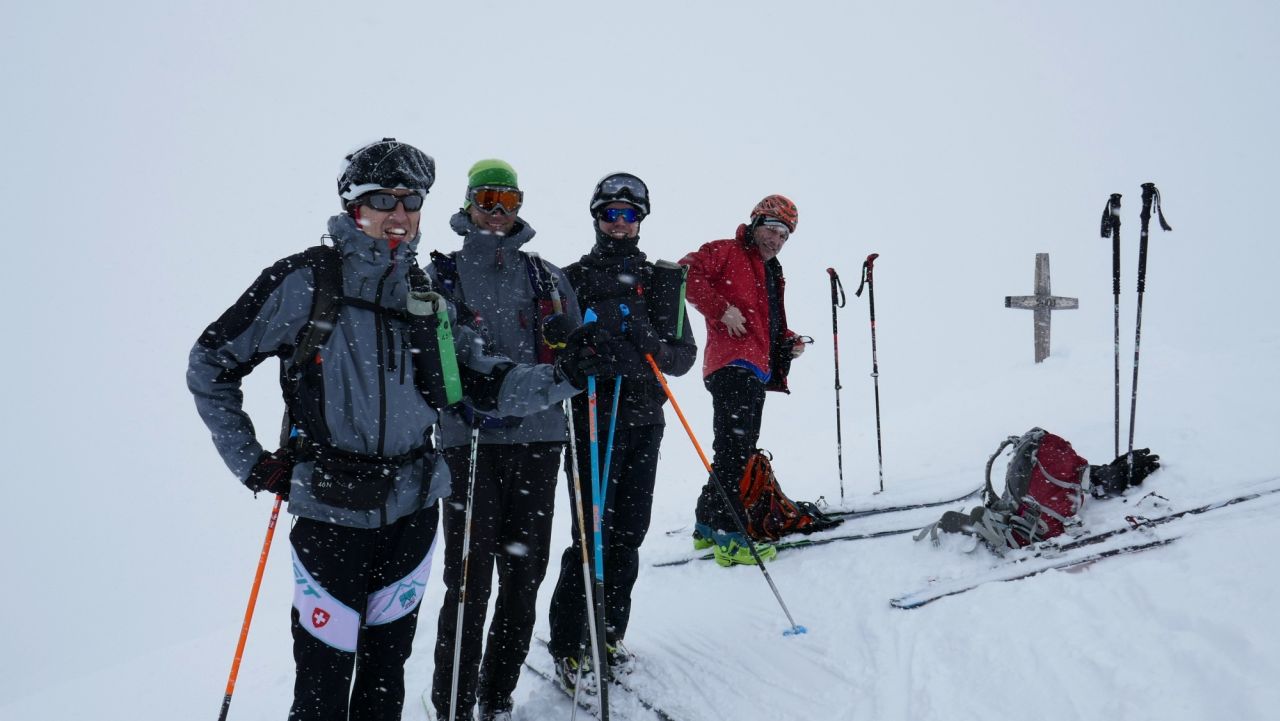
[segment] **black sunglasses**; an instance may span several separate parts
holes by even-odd
[[[598,213],[598,218],[612,224],[620,219],[629,224],[637,222],[641,217],[639,211],[634,208],[603,208]]]
[[[362,203],[378,211],[387,212],[393,211],[398,204],[402,203],[406,212],[413,212],[418,211],[422,208],[424,199],[422,195],[415,193],[399,196],[389,192],[378,191],[367,194],[360,199]]]

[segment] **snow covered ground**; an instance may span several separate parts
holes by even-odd
[[[1098,216],[1110,192],[1124,192],[1123,390],[1128,414],[1140,182],[1158,182],[1174,233],[1151,233],[1136,437],[1166,463],[1145,488],[1169,499],[1163,510],[1132,498],[1090,505],[1084,520],[1098,529],[1280,483],[1275,270],[1280,258],[1270,220],[1280,121],[1280,9],[1238,0],[1203,8],[1152,3],[762,3],[531,4],[130,3],[25,4],[8,9],[0,50],[8,154],[1,187],[12,211],[1,287],[10,339],[3,357],[7,521],[2,525],[0,720],[210,718],[220,701],[270,504],[239,487],[218,461],[183,383],[187,349],[265,265],[316,240],[336,206],[332,182],[341,154],[367,140],[392,134],[435,155],[441,175],[424,211],[422,249],[457,247],[447,225],[474,159],[502,156],[520,171],[537,250],[555,263],[571,262],[590,244],[586,200],[600,175],[623,168],[648,179],[657,199],[641,238],[651,257],[674,259],[706,240],[728,236],[762,195],[782,191],[800,205],[800,229],[784,251],[792,327],[819,340],[794,368],[792,396],[769,398],[762,440],[793,497],[838,499],[827,266],[839,270],[851,298],[840,315],[846,501],[855,508],[956,496],[980,483],[986,458],[1003,437],[1040,425],[1065,436],[1094,463],[1112,456],[1111,243],[1098,237]],[[979,719],[997,714],[1059,719],[1269,719],[1280,705],[1280,623],[1275,620],[1279,495],[1155,530],[1179,542],[1146,553],[966,593],[910,612],[890,608],[890,597],[993,566],[994,556],[892,537],[784,553],[769,569],[806,636],[783,637],[787,622],[757,569],[698,564],[656,569],[647,563],[686,551],[688,538],[662,533],[687,524],[704,472],[671,414],[628,645],[641,659],[633,681],[678,719]],[[231,710],[231,719],[283,719],[292,687],[287,547],[277,538]],[[1054,293],[1080,298],[1080,309],[1053,314],[1053,358],[1032,364],[1030,314],[1002,308],[1002,296],[1030,293],[1034,253],[1051,252]],[[851,297],[863,257],[879,251],[876,280],[886,491],[878,495],[866,300]],[[442,587],[433,577],[408,672],[410,688],[426,688]],[[528,673],[517,690],[518,720],[566,718],[567,702]],[[269,436],[280,408],[271,367],[247,381],[248,408]],[[709,397],[694,377],[673,384],[703,443],[710,446]],[[841,532],[925,525],[943,509],[851,520]],[[568,541],[567,509],[557,507],[558,546]],[[546,609],[557,560],[539,597]],[[405,718],[424,717],[411,697]]]

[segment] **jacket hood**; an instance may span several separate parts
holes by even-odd
[[[387,241],[373,238],[364,233],[349,214],[341,213],[330,218],[328,222],[328,234],[334,241],[335,245],[346,258],[355,257],[373,265],[384,266],[395,260],[415,258],[418,244],[421,238],[421,231],[411,239],[398,245],[395,250],[390,252]]]
[[[482,230],[474,224],[466,211],[460,210],[452,216],[450,224],[455,233],[464,237],[464,248],[468,249],[475,248],[479,250],[516,250],[531,240],[537,232],[527,222],[517,216],[516,224],[512,229],[511,233],[504,235]]]
[[[596,244],[590,252],[582,256],[578,262],[584,266],[598,268],[614,267],[627,264],[637,267],[646,262],[647,258],[646,254],[639,250],[635,242],[619,243],[614,238],[607,238],[609,243],[602,242],[606,239],[598,238]]]
[[[597,225],[595,229],[595,243],[589,255],[606,256],[615,256],[624,257],[633,256],[638,253],[643,260],[644,254],[638,250],[640,239],[639,235],[633,238],[615,238],[601,231]]]

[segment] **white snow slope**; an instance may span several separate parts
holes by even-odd
[[[127,2],[20,3],[6,8],[0,51],[7,222],[4,279],[6,520],[0,527],[1,719],[212,719],[222,693],[270,506],[238,486],[216,456],[184,386],[185,355],[199,333],[271,262],[316,241],[335,208],[333,177],[342,154],[364,141],[392,134],[436,156],[441,175],[424,211],[422,249],[458,247],[447,225],[475,159],[501,156],[519,168],[536,250],[563,265],[588,250],[586,201],[597,177],[622,168],[648,179],[656,199],[641,240],[651,257],[670,259],[732,231],[762,195],[781,191],[800,205],[799,230],[784,251],[791,327],[818,340],[794,368],[792,395],[769,398],[762,440],[793,497],[838,499],[827,266],[839,270],[851,295],[840,321],[846,503],[859,507],[950,497],[978,485],[987,456],[1003,437],[1040,425],[1067,437],[1095,463],[1112,457],[1111,256],[1097,221],[1109,193],[1124,192],[1123,370],[1126,419],[1132,356],[1140,183],[1158,182],[1173,233],[1151,233],[1136,435],[1166,462],[1144,489],[1168,498],[1165,510],[1133,497],[1089,506],[1083,519],[1095,529],[1280,483],[1275,272],[1280,256],[1271,220],[1279,122],[1280,10],[1274,3],[929,3],[417,3]],[[718,719],[1270,719],[1280,707],[1276,495],[1155,531],[1184,537],[1166,548],[966,593],[910,612],[890,608],[890,597],[995,565],[994,556],[895,537],[788,552],[769,568],[805,636],[783,637],[787,622],[756,568],[648,565],[687,550],[687,538],[662,533],[688,523],[704,471],[671,413],[628,645],[640,658],[634,681],[683,721]],[[292,685],[286,541],[276,539],[231,709],[231,719],[284,719]],[[1080,298],[1080,310],[1054,313],[1052,359],[1032,364],[1030,314],[1002,308],[1002,296],[1030,293],[1034,253],[1051,252],[1054,292]],[[877,472],[866,298],[852,298],[862,258],[879,251],[876,292],[886,491],[876,496]],[[427,687],[441,585],[433,575],[408,673],[411,695]],[[517,691],[517,719],[564,719],[569,708],[553,689],[526,673]],[[248,410],[270,437],[280,408],[272,366],[247,380]],[[695,373],[673,384],[702,442],[711,445],[709,400]],[[842,532],[923,525],[940,511],[853,520]],[[559,499],[555,556],[568,540],[567,512]],[[558,566],[554,559],[539,597],[544,611]],[[404,717],[424,717],[411,697]]]

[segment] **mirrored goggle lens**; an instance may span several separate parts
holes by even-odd
[[[635,208],[606,208],[600,212],[599,217],[607,222],[611,223],[618,222],[620,219],[627,223],[636,223],[640,216],[639,213]]]
[[[519,209],[522,203],[523,194],[519,190],[508,188],[481,188],[471,190],[471,201],[484,212],[491,212],[500,207],[508,213],[513,213]]]
[[[403,203],[406,212],[414,212],[420,210],[424,201],[423,197],[417,193],[401,196],[385,192],[375,192],[365,196],[364,201],[368,206],[380,211],[387,212],[393,211],[398,203]]]

